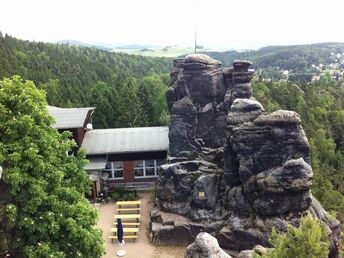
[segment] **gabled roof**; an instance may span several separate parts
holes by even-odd
[[[82,108],[61,108],[52,106],[48,106],[48,110],[49,114],[55,118],[55,124],[53,124],[53,127],[59,129],[81,128],[85,127],[84,126],[85,121],[89,112],[94,112],[92,111],[96,108],[92,107]]]
[[[86,132],[82,145],[86,150],[88,155],[119,153],[147,152],[160,151],[167,151],[169,146],[168,131],[168,127],[141,127],[139,128],[129,128],[107,129],[99,129]]]
[[[85,167],[86,170],[89,171],[98,170],[102,170],[106,168],[106,163],[107,161],[106,156],[102,156],[100,157],[96,157],[88,158],[89,162]]]

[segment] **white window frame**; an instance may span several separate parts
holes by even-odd
[[[112,169],[112,171],[114,180],[123,180],[124,178],[124,162],[122,161],[116,161],[118,162],[122,162],[122,168],[120,169],[117,168],[116,170],[115,163],[116,162],[111,162],[112,166],[113,171]],[[123,173],[122,172],[123,176],[121,177],[115,177],[115,171],[122,171]]]
[[[143,163],[143,176],[137,176],[135,175],[135,171],[136,167],[134,167],[134,178],[137,179],[152,178],[156,178],[158,177],[157,172],[157,163],[155,158],[154,160],[154,175],[151,175],[147,176],[146,173],[146,160],[141,160],[143,161],[142,165]],[[153,167],[148,167],[151,168]]]
[[[145,160],[136,160],[137,161],[142,161],[143,176],[137,176],[135,175],[136,165],[134,168],[134,177],[135,179],[146,178],[145,175],[146,175],[145,166]],[[134,160],[134,165],[135,163],[135,162]],[[141,170],[141,167],[140,168]]]
[[[109,162],[111,166],[111,168],[110,169],[106,169],[103,171],[110,172],[111,172],[111,177],[108,178],[108,180],[123,180],[124,178],[124,163],[123,161],[119,161],[117,162],[122,162],[122,168],[120,169],[116,169],[114,163],[116,162]],[[121,177],[115,177],[115,171],[121,171],[119,170],[123,171],[123,176]]]

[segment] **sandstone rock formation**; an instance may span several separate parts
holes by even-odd
[[[327,224],[332,243],[330,257],[338,257],[339,229],[339,222],[329,216],[311,194],[312,174],[309,144],[302,127],[300,116],[296,112],[280,110],[267,115],[261,104],[253,98],[250,81],[254,73],[249,69],[250,61],[234,61],[233,68],[224,69],[219,62],[205,55],[194,54],[174,61],[174,68],[171,74],[172,82],[167,94],[168,105],[170,110],[169,138],[170,142],[168,164],[163,166],[159,176],[156,203],[156,207],[151,213],[151,233],[152,241],[157,244],[191,243],[200,231],[207,231],[217,238],[221,247],[238,251],[251,249],[257,244],[270,248],[268,240],[273,226],[282,232],[289,224],[298,225],[301,216],[309,212]]]
[[[195,240],[195,242],[188,246],[184,258],[210,258],[208,257],[215,258],[231,258],[231,256],[229,255],[219,247],[218,241],[213,237],[207,233],[203,232],[198,234]]]

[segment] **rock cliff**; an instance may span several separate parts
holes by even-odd
[[[222,248],[238,251],[252,248],[256,245],[270,247],[268,240],[273,226],[283,232],[288,224],[298,225],[300,217],[309,212],[327,224],[332,243],[330,257],[338,257],[339,229],[339,222],[329,216],[311,194],[311,189],[313,173],[310,164],[310,151],[309,144],[302,127],[300,116],[296,112],[281,110],[267,114],[261,104],[253,98],[251,86],[252,71],[248,69],[251,63],[247,61],[233,61],[233,68],[225,69],[221,67],[221,63],[205,55],[194,54],[174,61],[174,68],[171,74],[171,85],[167,93],[167,100],[171,115],[169,127],[169,152],[168,163],[162,167],[159,177],[156,199],[156,207],[151,213],[151,236],[154,244],[191,244],[199,232],[205,231],[216,237]]]

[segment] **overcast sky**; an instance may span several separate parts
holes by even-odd
[[[344,42],[344,0],[328,0],[324,1],[304,0],[0,0],[0,31],[22,39],[51,42],[63,39],[69,39],[82,41],[90,43],[105,42],[124,44],[174,45],[187,46],[192,46],[194,42],[194,31],[197,30],[199,44],[208,47],[221,47],[241,49],[254,48],[269,45],[301,44],[332,41]]]

